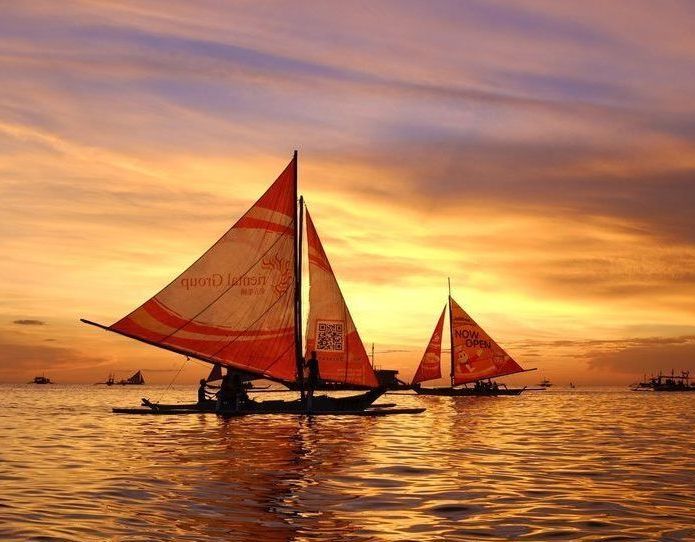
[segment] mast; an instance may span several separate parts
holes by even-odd
[[[298,214],[295,221],[295,234],[294,257],[295,279],[294,320],[295,318],[295,350],[297,377],[297,381],[299,385],[301,400],[305,401],[304,378],[304,361],[302,351],[302,303],[301,287],[302,263],[301,264],[302,246],[303,206],[304,206],[303,197],[299,197]],[[298,191],[298,153],[295,149],[293,159],[294,166],[293,171],[293,180],[295,201],[297,201]]]
[[[450,278],[448,278],[448,288],[449,294],[448,298],[449,312],[450,340],[450,358],[451,362],[450,369],[450,374],[451,386],[454,387],[454,379],[455,375],[454,364],[454,329],[452,313],[451,294],[451,287]]]

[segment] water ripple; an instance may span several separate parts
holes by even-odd
[[[419,416],[383,418],[315,418],[263,416],[226,420],[206,415],[143,418],[111,415],[111,405],[137,405],[143,392],[157,398],[164,390],[123,388],[0,386],[3,407],[0,411],[0,540],[214,541],[223,540],[373,541],[514,540],[695,540],[693,513],[695,506],[695,395],[639,394],[617,390],[555,391],[510,398],[389,397],[402,406],[426,405],[427,412]],[[169,392],[167,401],[188,401],[195,390],[180,387]]]

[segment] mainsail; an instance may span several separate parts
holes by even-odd
[[[296,247],[296,156],[260,199],[206,252],[179,276],[152,298],[107,329],[164,348],[210,362],[279,380],[292,381],[296,379],[295,325]]]
[[[483,379],[524,372],[523,368],[502,349],[451,297],[449,297],[452,341],[452,373],[453,385],[458,385]]]
[[[357,331],[312,220],[307,209],[306,219],[310,283],[309,298],[309,312],[306,333],[306,357],[310,356],[312,351],[316,351],[320,369],[320,378],[327,380],[372,387],[378,387],[378,382],[362,342]]]
[[[436,325],[428,345],[412,381],[413,384],[441,378],[441,351],[443,327],[446,308],[445,306]]]

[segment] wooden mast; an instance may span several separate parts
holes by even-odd
[[[451,387],[454,388],[454,379],[455,375],[454,368],[454,328],[452,315],[451,292],[451,287],[450,278],[448,278],[448,289],[449,293],[448,297],[449,313],[450,335],[450,361],[451,359],[450,371]]]
[[[305,401],[304,376],[304,361],[302,349],[302,289],[301,291],[302,283],[301,277],[302,273],[302,261],[301,263],[302,248],[303,205],[304,207],[303,197],[299,197],[298,213],[295,219],[295,234],[294,257],[295,279],[294,319],[295,321],[295,350],[297,377],[297,381],[299,385],[301,400]],[[295,202],[297,202],[298,190],[298,153],[295,149],[293,159],[294,166],[293,171],[294,180],[293,178]]]

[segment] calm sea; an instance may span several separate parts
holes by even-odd
[[[251,417],[227,420],[211,415],[140,417],[111,415],[110,406],[136,406],[143,395],[169,402],[192,400],[195,387],[180,387],[166,392],[158,387],[34,386],[0,386],[0,540],[220,541],[341,540],[695,540],[695,394],[655,394],[613,389],[550,390],[509,398],[452,398],[392,396],[382,399],[404,406],[427,406],[424,415],[376,418]]]

